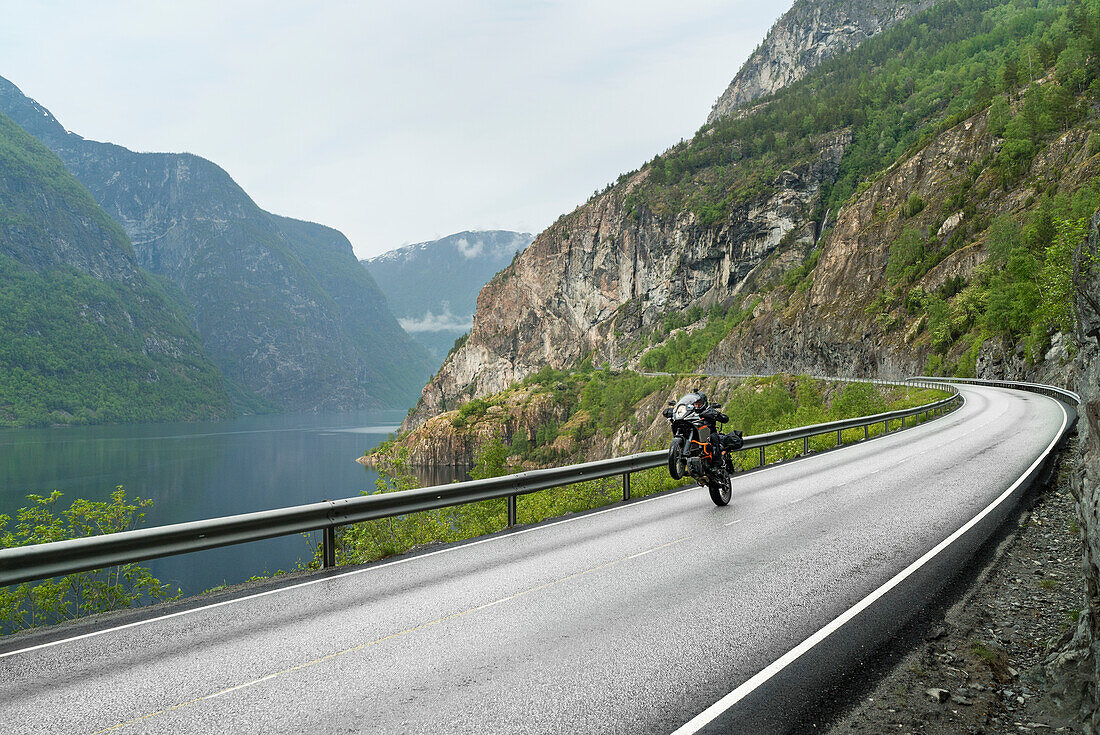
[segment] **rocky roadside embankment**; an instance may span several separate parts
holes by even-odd
[[[1081,543],[1070,476],[1072,467],[1064,466],[1058,476],[1022,515],[967,591],[946,611],[933,611],[922,621],[919,642],[830,723],[807,724],[807,729],[835,734],[878,735],[889,732],[934,735],[969,733],[991,735],[1030,732],[1087,732],[1078,709],[1082,702],[1060,690],[1058,681],[1047,676],[1048,667],[1076,627],[1085,587],[1081,569]],[[1076,450],[1065,452],[1066,464]]]

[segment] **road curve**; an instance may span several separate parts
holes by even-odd
[[[668,733],[676,730],[781,658],[967,523],[1015,482],[1052,443],[1067,418],[1061,405],[1047,397],[994,388],[964,385],[965,406],[945,418],[889,436],[736,477],[731,506],[716,509],[701,488],[687,489],[359,569],[68,641],[64,627],[49,632],[56,644],[25,650],[26,637],[0,643],[0,719],[6,733],[411,732],[575,732]]]

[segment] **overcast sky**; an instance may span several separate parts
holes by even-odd
[[[507,229],[538,232],[609,182],[696,131],[737,70],[792,0],[764,4],[754,0],[602,0],[559,2],[532,0],[337,2],[152,1],[116,2],[0,0],[0,73],[52,111],[68,130],[142,151],[190,151],[224,167],[259,205],[275,213],[321,222],[344,231],[361,257],[467,229]]]

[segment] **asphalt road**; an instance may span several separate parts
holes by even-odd
[[[212,607],[22,652],[0,647],[0,729],[5,733],[420,732],[669,733],[745,682],[950,535],[1015,481],[1051,442],[1064,420],[1057,402],[1034,394],[965,386],[966,406],[947,417],[900,433],[734,478],[732,505],[718,509],[698,487],[364,568]]]

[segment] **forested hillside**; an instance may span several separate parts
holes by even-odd
[[[208,419],[227,416],[231,408],[218,370],[208,361],[182,307],[169,294],[168,290],[139,269],[129,240],[52,152],[0,113],[0,425],[23,425]]]

